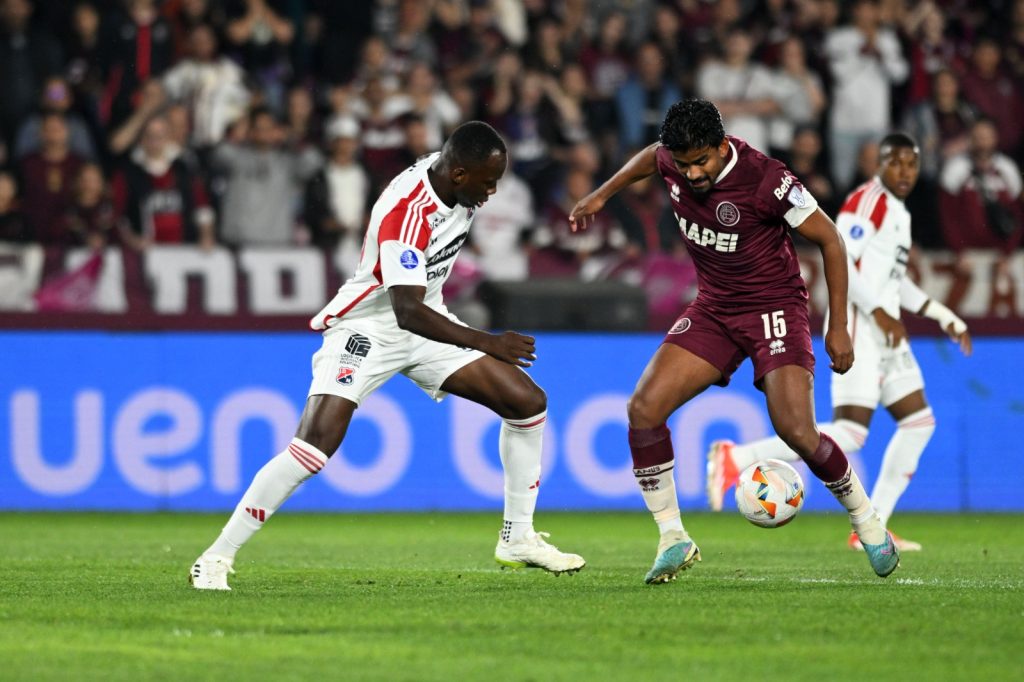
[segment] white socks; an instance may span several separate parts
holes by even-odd
[[[874,510],[863,486],[854,470],[850,467],[840,480],[824,484],[835,497],[848,511],[853,529],[857,532],[861,542],[874,545],[881,544],[885,541],[885,529]]]
[[[644,469],[634,469],[634,473],[646,505],[658,526],[660,533],[664,533],[672,530],[685,531],[681,521],[677,492],[674,482],[674,459],[665,463]]]
[[[318,473],[327,461],[327,457],[319,450],[295,437],[285,451],[278,454],[264,465],[256,475],[218,538],[206,552],[233,559],[236,553],[305,480]]]
[[[756,462],[771,458],[789,462],[799,461],[800,457],[794,452],[779,438],[776,436],[741,445],[734,445],[732,449],[732,458],[737,470],[741,472]],[[851,454],[860,450],[866,440],[868,432],[867,428],[851,420],[841,419],[831,422],[818,424],[819,431],[829,436],[845,454]]]
[[[546,415],[546,411],[529,418],[520,420],[503,420],[499,438],[499,452],[504,471],[504,522],[500,537],[505,542],[517,542],[533,532],[533,519],[540,483],[542,446]]]
[[[935,429],[935,420],[931,407],[925,408],[906,417],[897,423],[898,428],[889,442],[884,455],[880,471],[871,496],[872,503],[877,511],[883,525],[886,525],[898,500],[908,485],[911,477],[916,470],[918,462]]]

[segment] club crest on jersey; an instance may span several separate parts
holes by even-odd
[[[355,370],[353,367],[341,366],[336,377],[336,382],[343,385],[350,385],[353,383]]]
[[[727,227],[735,226],[740,221],[740,213],[737,207],[732,202],[726,201],[722,201],[718,206],[716,210],[716,216],[720,224]]]
[[[676,321],[676,322],[668,332],[670,334],[680,334],[685,332],[691,327],[691,320],[687,317],[682,317]]]
[[[413,250],[404,250],[400,256],[400,262],[403,267],[407,269],[414,269],[418,264],[418,258]]]
[[[739,233],[719,232],[706,227],[702,227],[696,223],[689,223],[677,215],[680,231],[687,240],[699,246],[710,247],[719,252],[733,253],[737,250]]]

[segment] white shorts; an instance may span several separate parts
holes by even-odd
[[[905,341],[895,348],[886,347],[881,331],[873,321],[859,313],[855,313],[852,331],[854,350],[854,364],[845,375],[832,374],[831,383],[832,407],[844,405],[858,406],[874,409],[880,404],[887,407],[908,395],[924,388],[923,376],[909,343]]]
[[[434,341],[399,329],[392,323],[387,325],[371,320],[354,320],[349,322],[343,321],[323,333],[323,345],[312,357],[313,377],[308,396],[328,394],[344,398],[358,405],[366,397],[397,373],[402,373],[414,382],[435,401],[441,401],[447,394],[440,389],[447,378],[463,367],[484,356],[483,352]],[[454,322],[463,324],[453,315],[442,309],[441,312]]]

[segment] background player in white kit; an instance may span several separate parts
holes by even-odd
[[[323,346],[313,357],[313,380],[297,432],[287,449],[270,460],[256,475],[219,537],[195,562],[188,577],[195,588],[227,590],[235,554],[305,480],[318,473],[341,443],[353,414],[363,399],[398,372],[407,376],[437,402],[450,392],[488,407],[503,418],[498,447],[505,475],[504,521],[494,556],[503,567],[538,567],[556,573],[579,571],[585,563],[580,556],[561,552],[533,529],[532,520],[539,487],[542,439],[546,416],[546,395],[520,367],[529,367],[535,358],[534,338],[511,332],[492,334],[468,327],[449,314],[442,301],[442,287],[467,236],[474,212],[492,195],[507,165],[506,147],[496,130],[477,120],[457,128],[440,152],[424,157],[393,180],[374,205],[359,267],[330,303],[311,321],[311,328],[323,331]]]
[[[853,191],[847,198],[836,220],[852,262],[849,271],[850,330],[856,359],[849,373],[832,375],[833,422],[818,425],[819,430],[830,435],[847,454],[862,449],[874,410],[880,402],[897,422],[898,428],[886,448],[880,472],[870,500],[886,528],[898,498],[903,493],[935,428],[935,419],[924,393],[923,378],[900,319],[900,307],[936,320],[944,331],[959,343],[965,356],[971,353],[971,340],[965,323],[944,305],[927,297],[905,274],[911,245],[910,215],[903,202],[915,186],[920,170],[919,151],[915,141],[903,133],[887,135],[880,144],[880,173]],[[799,458],[779,438],[771,438],[744,445],[715,441],[708,454],[707,490],[710,508],[720,511],[726,491],[735,484],[738,474],[755,462],[771,457],[795,462]],[[920,550],[920,544],[893,535],[898,550]],[[863,549],[853,532],[848,541],[851,548]]]

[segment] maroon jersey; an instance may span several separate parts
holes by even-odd
[[[708,307],[735,310],[776,302],[805,301],[808,297],[789,230],[803,221],[816,207],[815,201],[783,163],[764,155],[738,138],[728,136],[730,151],[724,168],[710,191],[702,197],[693,193],[666,147],[656,149],[657,169],[667,184],[676,219],[697,271],[699,289],[697,299]]]

